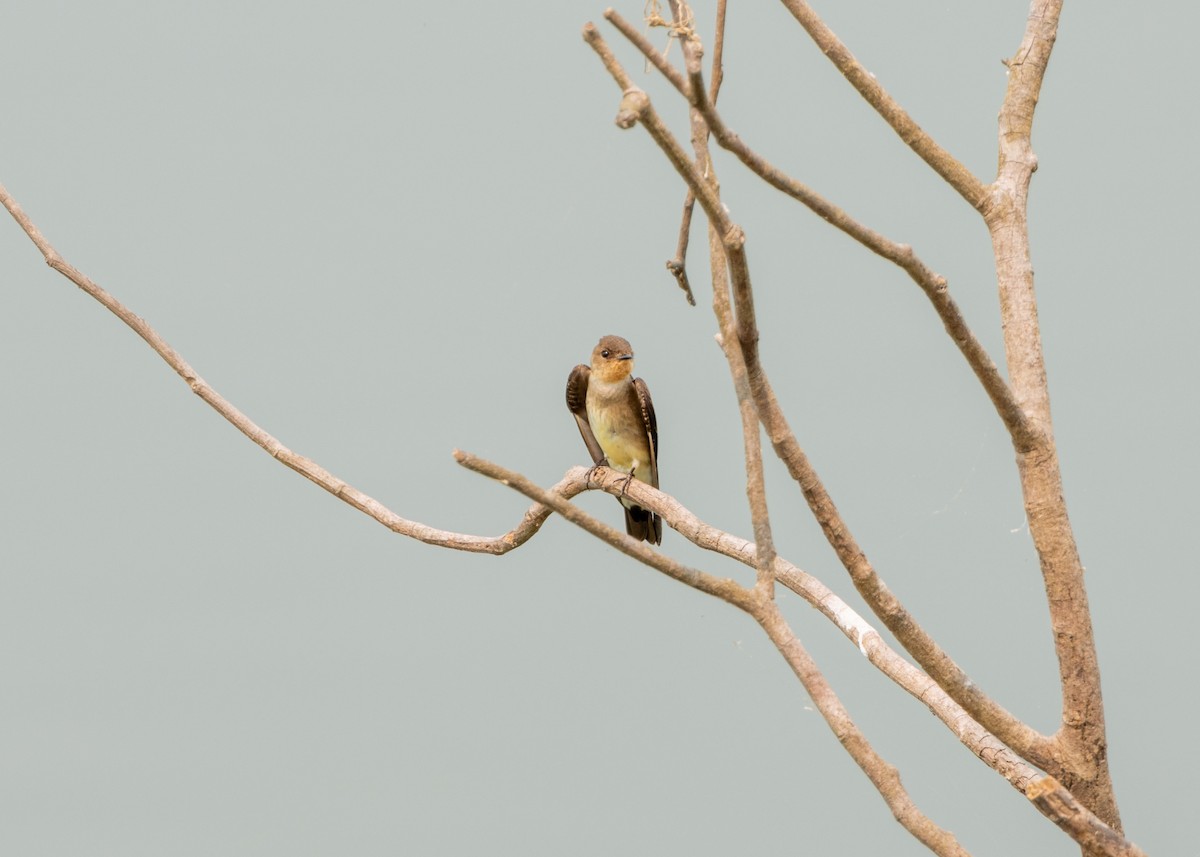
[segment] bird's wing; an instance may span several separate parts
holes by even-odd
[[[581,435],[594,463],[599,464],[606,458],[592,430],[587,415],[586,400],[590,376],[590,367],[580,364],[573,369],[569,376],[566,389],[566,405],[575,418]]]
[[[647,386],[641,378],[634,378],[633,383],[641,413],[643,424],[650,440],[650,468],[652,477],[648,482],[656,488],[659,487],[657,462],[658,452],[658,436],[656,416],[652,400]]]

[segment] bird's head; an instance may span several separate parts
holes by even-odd
[[[591,369],[598,379],[609,383],[621,381],[632,374],[634,362],[633,350],[628,341],[618,336],[610,335],[602,337],[591,354]]]

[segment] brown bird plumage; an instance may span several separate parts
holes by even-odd
[[[611,467],[658,488],[658,438],[655,412],[647,386],[641,379],[632,378],[633,352],[629,343],[621,337],[609,335],[602,338],[593,351],[590,366],[580,364],[571,371],[567,384],[566,401],[594,463]],[[660,517],[622,497],[620,501],[624,507],[627,533],[635,538],[661,545],[662,525]]]

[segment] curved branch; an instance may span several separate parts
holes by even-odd
[[[850,83],[912,150],[949,184],[974,208],[982,212],[986,211],[990,198],[989,189],[963,165],[921,128],[837,37],[805,0],[782,0],[784,6],[788,9],[817,45]]]
[[[525,543],[538,531],[551,512],[542,506],[531,506],[517,526],[501,536],[489,537],[442,530],[402,517],[373,498],[350,485],[308,458],[294,452],[255,423],[218,393],[143,319],[132,312],[113,296],[65,261],[36,227],[4,186],[0,183],[0,201],[43,255],[48,265],[63,275],[119,318],[144,340],[189,386],[192,391],[248,438],[278,460],[344,502],[374,519],[392,531],[431,545],[465,551],[501,555]],[[565,480],[554,488],[570,497],[584,490],[584,486]]]

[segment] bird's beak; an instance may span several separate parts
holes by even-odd
[[[617,359],[622,360],[632,360],[635,356],[632,354],[623,354]]]

